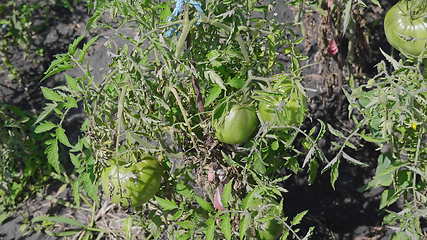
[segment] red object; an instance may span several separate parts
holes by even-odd
[[[327,50],[329,54],[334,55],[336,55],[337,54],[339,50],[335,40],[333,39],[329,41],[328,48]]]
[[[221,211],[225,210],[225,209],[222,203],[221,198],[221,192],[219,188],[217,187],[215,191],[213,202],[213,204],[215,209]]]

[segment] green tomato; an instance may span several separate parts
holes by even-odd
[[[241,144],[247,142],[254,133],[257,128],[259,122],[255,111],[251,106],[234,105],[225,117],[225,118],[215,123],[216,135],[219,141],[229,144]]]
[[[258,110],[259,116],[261,121],[271,123],[277,125],[289,125],[298,126],[302,124],[305,118],[305,115],[307,111],[306,100],[304,95],[291,94],[287,100],[285,96],[279,95],[269,99],[268,101],[260,101],[258,105]],[[286,104],[282,103],[286,101]]]
[[[427,58],[427,49],[426,51],[427,43],[427,4],[420,1],[413,1],[409,2],[405,0],[401,0],[388,11],[384,20],[384,28],[387,40],[391,45],[402,53],[411,57],[418,57],[423,53]],[[416,14],[414,10],[418,11]]]
[[[111,166],[103,170],[101,177],[102,186],[105,194],[111,197],[113,203],[119,204],[125,207],[139,207],[153,197],[160,189],[163,171],[161,166],[157,159],[149,155],[142,156],[141,162],[134,163],[128,166],[127,165],[121,166]]]

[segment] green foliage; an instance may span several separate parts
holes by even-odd
[[[377,144],[382,151],[379,157],[375,175],[371,181],[367,184],[366,188],[386,187],[381,196],[380,209],[385,209],[393,204],[399,199],[404,200],[404,208],[398,213],[387,210],[388,214],[384,219],[385,224],[397,225],[401,232],[405,232],[409,235],[402,233],[397,234],[393,239],[407,239],[403,236],[421,236],[423,232],[420,226],[420,220],[426,210],[427,196],[426,188],[427,178],[426,172],[427,166],[427,144],[426,139],[427,127],[426,123],[427,115],[427,99],[426,82],[418,68],[412,66],[417,63],[406,61],[398,61],[384,53],[385,57],[394,66],[391,74],[386,69],[386,65],[383,61],[377,65],[379,74],[366,84],[354,89],[349,99],[351,103],[350,110],[360,112],[364,118],[359,124],[364,127],[358,133],[364,140]]]
[[[45,168],[45,157],[42,150],[39,146],[43,143],[47,136],[43,134],[37,135],[33,133],[35,118],[32,114],[25,112],[16,107],[5,104],[0,104],[0,163],[1,167],[0,172],[0,180],[1,184],[0,189],[0,208],[13,208],[21,201],[29,197],[39,189],[44,183],[49,172]]]
[[[82,37],[75,40],[66,53],[58,55],[46,72],[44,79],[70,69],[78,69],[79,77],[65,76],[66,86],[41,89],[48,102],[37,120],[37,132],[49,133],[51,137],[46,143],[46,152],[50,163],[58,178],[71,186],[76,206],[89,195],[97,209],[100,198],[98,187],[100,172],[123,154],[140,151],[158,156],[167,172],[161,191],[134,213],[126,223],[126,229],[131,229],[131,225],[142,226],[144,237],[158,239],[164,236],[171,239],[248,239],[252,238],[271,239],[278,237],[282,239],[306,239],[313,233],[311,228],[306,233],[297,229],[306,211],[289,220],[283,210],[283,196],[286,192],[282,184],[289,176],[282,173],[299,173],[306,167],[312,183],[316,178],[320,162],[327,162],[316,143],[324,134],[326,127],[322,122],[307,133],[299,129],[306,116],[307,106],[302,80],[300,62],[307,59],[296,48],[303,40],[294,33],[293,24],[280,24],[269,18],[269,9],[275,8],[273,4],[261,5],[256,1],[208,1],[203,8],[204,14],[197,15],[193,6],[187,5],[173,23],[167,21],[172,5],[157,1],[143,1],[124,0],[91,2],[93,16],[88,23],[90,27],[112,26],[98,21],[100,16],[111,14],[119,23],[133,28],[135,35],[117,35],[125,41],[118,47],[113,37],[104,43],[112,57],[108,72],[99,79],[94,79],[93,71],[85,60],[90,46],[98,41],[94,38],[79,48]],[[220,119],[231,105],[242,102],[255,103],[256,95],[268,88],[272,95],[277,94],[272,86],[276,85],[291,84],[290,88],[281,92],[277,102],[286,106],[286,122],[263,124],[246,143],[234,146],[226,146],[215,140],[213,121]],[[86,116],[81,138],[72,143],[63,130],[63,122],[69,111],[81,105]],[[74,169],[70,175],[64,171],[60,153],[61,149],[68,151]],[[220,170],[231,169],[223,176],[214,172],[214,179],[207,180],[206,169],[213,164],[221,165]],[[307,150],[296,149],[297,138],[306,142]],[[164,33],[175,26],[176,32],[167,38]],[[287,63],[279,61],[279,52],[284,53]],[[124,231],[127,236],[132,233]],[[338,163],[333,168],[338,169]]]

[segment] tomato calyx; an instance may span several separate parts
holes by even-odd
[[[405,6],[400,8],[401,11],[411,18],[411,20],[416,20],[420,18],[424,18],[427,17],[427,1],[423,0],[402,0],[402,3],[406,5]]]

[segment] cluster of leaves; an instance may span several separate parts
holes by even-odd
[[[42,187],[49,173],[46,169],[47,165],[44,160],[45,158],[43,151],[39,146],[46,139],[45,135],[34,134],[34,125],[35,120],[31,114],[27,113],[16,107],[4,104],[0,104],[0,163],[1,167],[0,172],[0,180],[1,184],[0,189],[0,211],[6,209],[15,207],[17,203],[25,199]]]
[[[366,84],[354,89],[352,94],[348,96],[351,102],[350,109],[359,111],[365,117],[357,123],[364,128],[357,134],[366,141],[377,144],[381,150],[375,175],[367,185],[366,189],[381,187],[385,188],[381,196],[380,209],[384,209],[387,213],[383,223],[395,226],[398,233],[395,239],[414,239],[424,234],[419,221],[426,215],[427,207],[426,189],[427,179],[426,171],[427,167],[427,110],[426,106],[427,100],[426,82],[415,61],[397,61],[384,53],[387,60],[391,63],[393,70],[391,74],[386,70],[386,65],[383,61],[377,65],[378,75],[370,80]],[[403,201],[401,210],[397,212],[387,209],[399,200]]]

